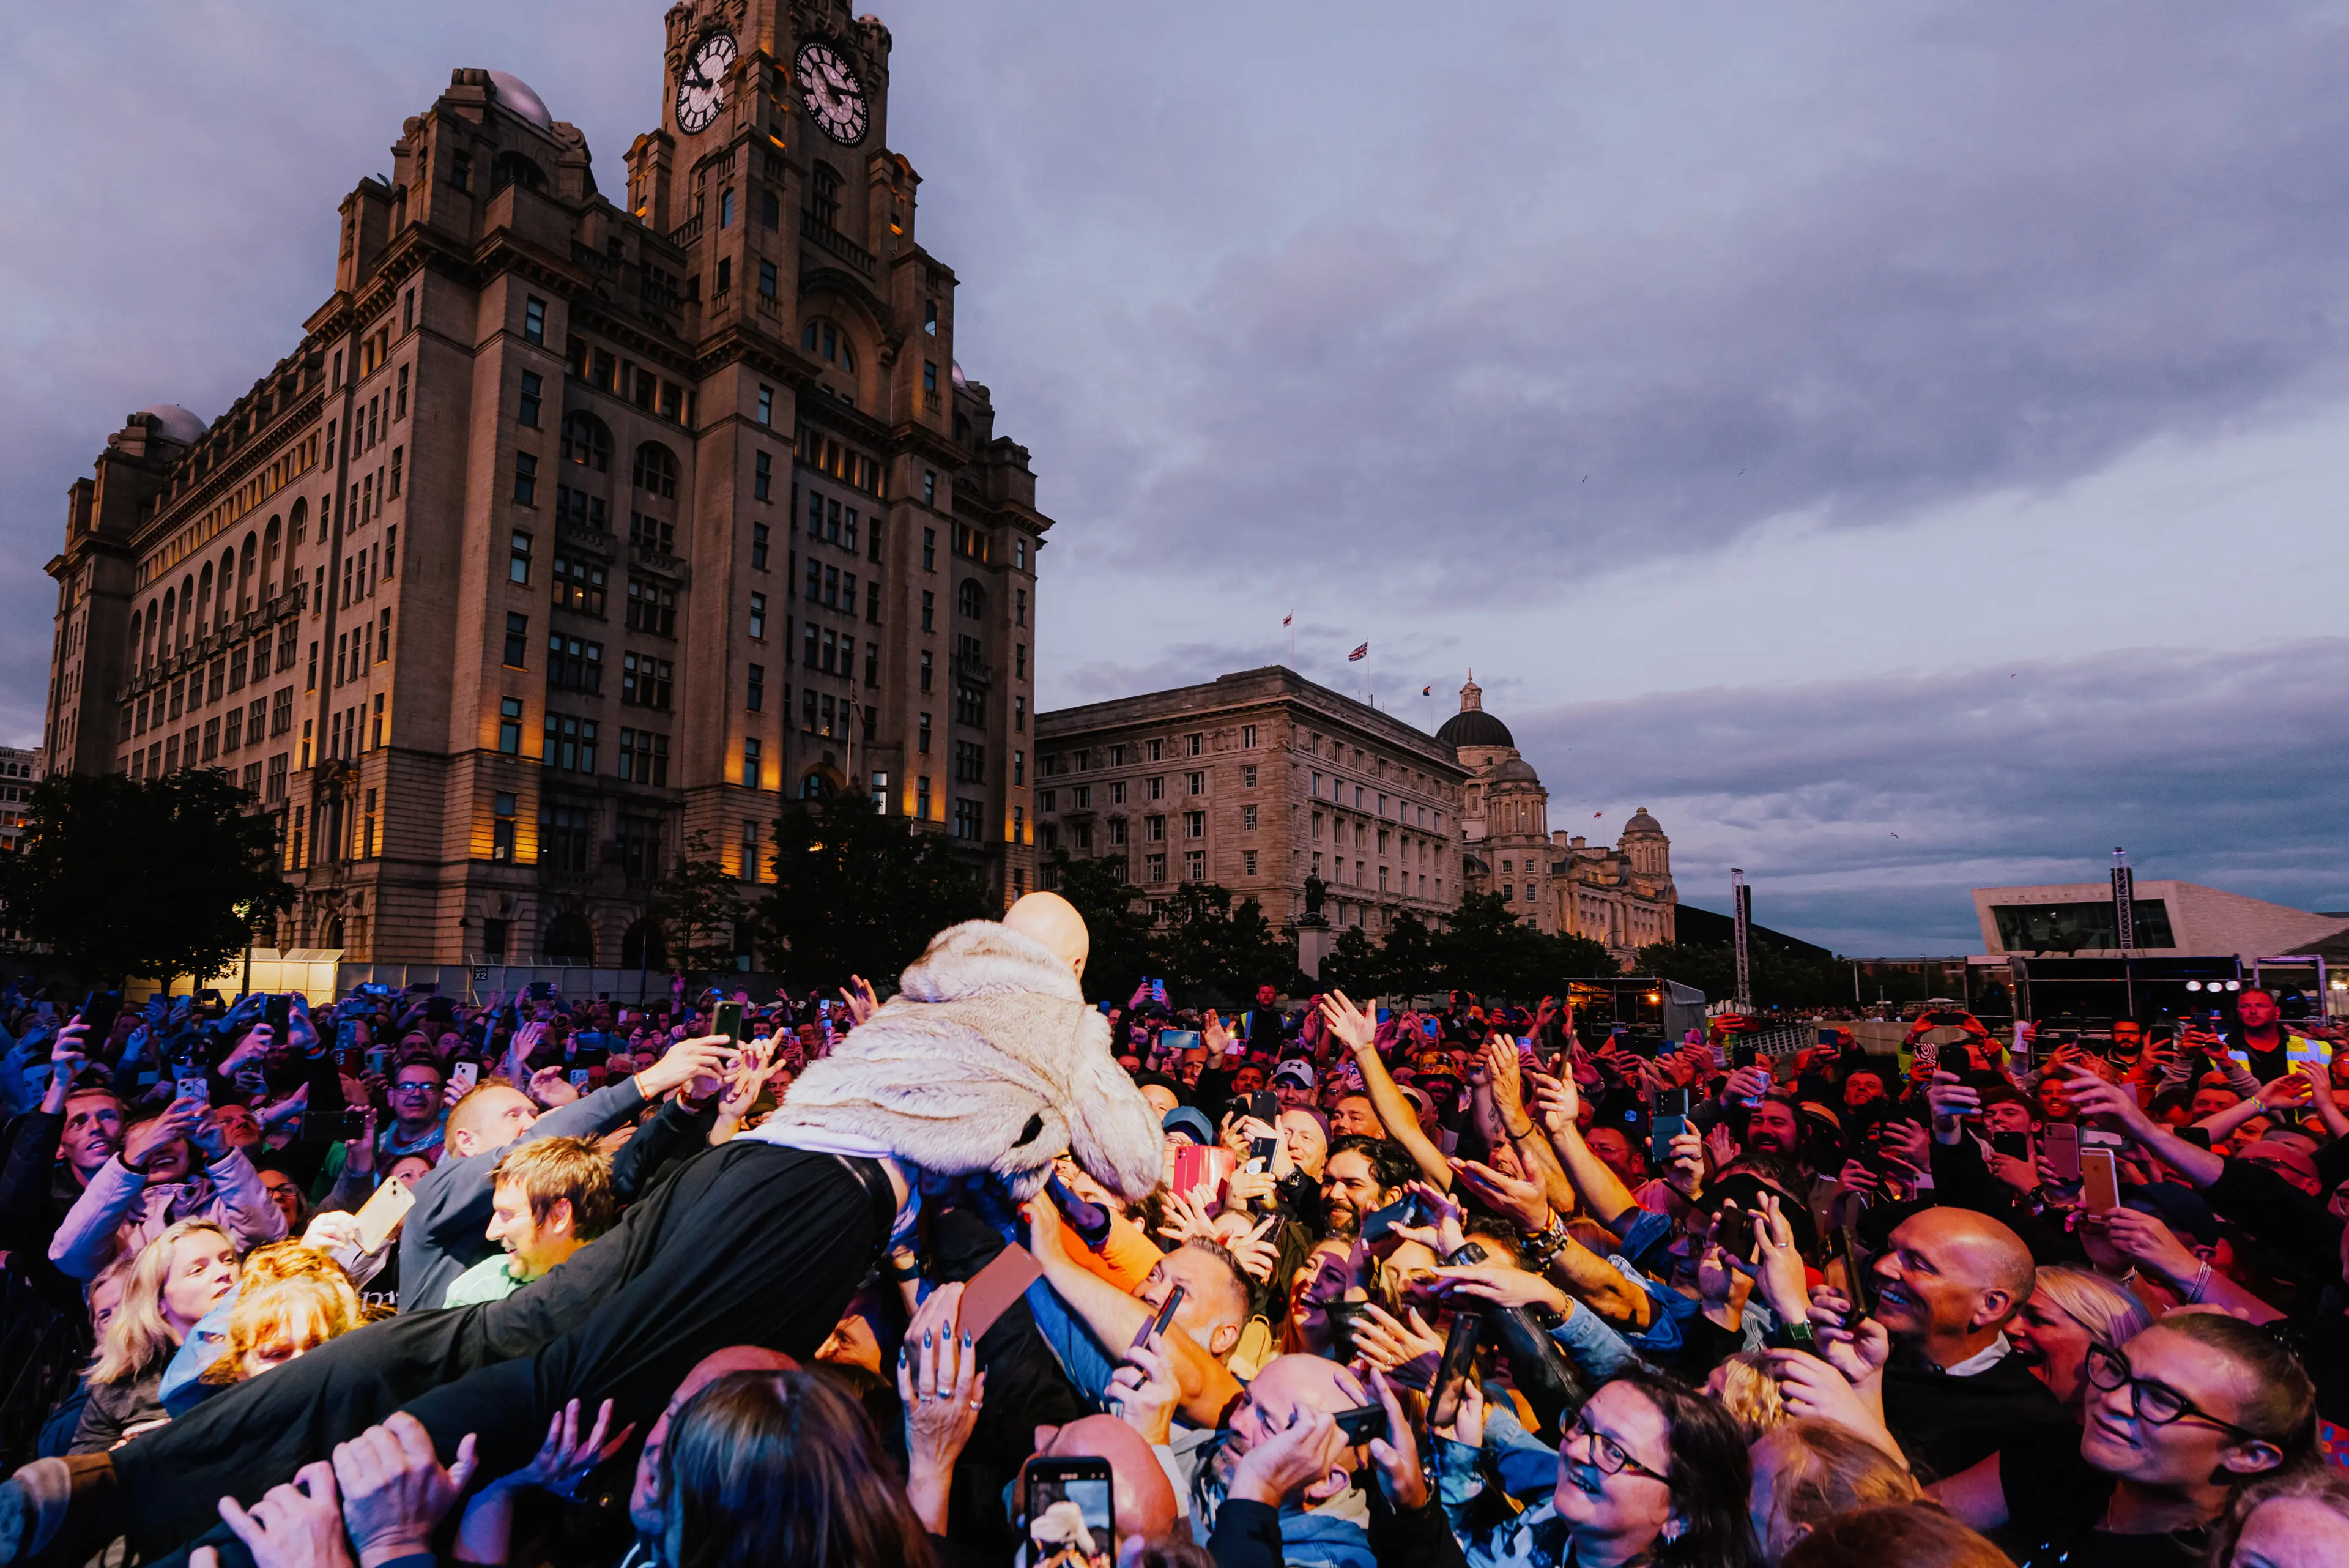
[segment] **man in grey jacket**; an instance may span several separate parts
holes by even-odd
[[[181,1098],[161,1113],[129,1127],[120,1148],[91,1177],[49,1242],[48,1256],[61,1272],[77,1280],[90,1281],[119,1255],[131,1255],[177,1220],[211,1220],[226,1230],[241,1253],[286,1235],[285,1217],[267,1194],[245,1153],[230,1147],[219,1127],[206,1120],[200,1101]],[[202,1155],[205,1168],[191,1175],[192,1150]]]
[[[632,1121],[643,1109],[698,1075],[716,1077],[726,1061],[727,1042],[709,1039],[681,1043],[636,1075],[542,1115],[526,1095],[503,1083],[487,1082],[462,1097],[448,1115],[443,1158],[412,1189],[415,1203],[403,1222],[399,1262],[401,1312],[440,1308],[449,1285],[467,1270],[500,1249],[485,1236],[493,1208],[493,1170],[498,1156],[515,1143],[548,1137],[597,1138]]]

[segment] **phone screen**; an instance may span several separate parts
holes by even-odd
[[[2118,1207],[2117,1174],[2114,1153],[2108,1148],[2087,1148],[2080,1151],[2079,1161],[2084,1186],[2083,1192],[2085,1207],[2090,1214],[2106,1212]]]
[[[743,1004],[738,1002],[719,1002],[715,1007],[712,1032],[739,1043],[742,1035]]]
[[[1117,1549],[1112,1498],[1113,1483],[1108,1460],[1098,1459],[1038,1459],[1028,1465],[1026,1509],[1030,1546],[1029,1568],[1112,1568]]]
[[[471,1061],[460,1061],[450,1066],[450,1082],[461,1094],[470,1093],[477,1085],[480,1073],[480,1063]]]

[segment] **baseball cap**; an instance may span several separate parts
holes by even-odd
[[[1162,1119],[1162,1130],[1167,1133],[1181,1133],[1201,1147],[1213,1147],[1216,1141],[1213,1126],[1204,1112],[1191,1106],[1178,1106],[1167,1112]]]
[[[1432,1102],[1424,1092],[1414,1085],[1407,1084],[1398,1084],[1398,1090],[1405,1098],[1412,1102],[1417,1111],[1424,1115],[1432,1106]]]
[[[1272,1075],[1272,1082],[1288,1081],[1299,1087],[1310,1090],[1316,1086],[1317,1081],[1314,1070],[1310,1063],[1301,1058],[1290,1058],[1281,1063]]]

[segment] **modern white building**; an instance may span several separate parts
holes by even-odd
[[[2311,912],[2178,880],[2138,878],[2134,885],[2135,952],[2147,956],[2234,956],[2245,961],[2322,951],[2326,940],[2349,935],[2349,912]],[[1972,896],[1987,955],[2116,957],[2120,954],[2111,888],[2105,882],[1973,889]]]

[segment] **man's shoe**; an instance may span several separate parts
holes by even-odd
[[[119,1532],[109,1506],[119,1489],[110,1459],[104,1454],[40,1459],[19,1469],[8,1481],[0,1483],[0,1568],[36,1568],[47,1563],[82,1563]]]

